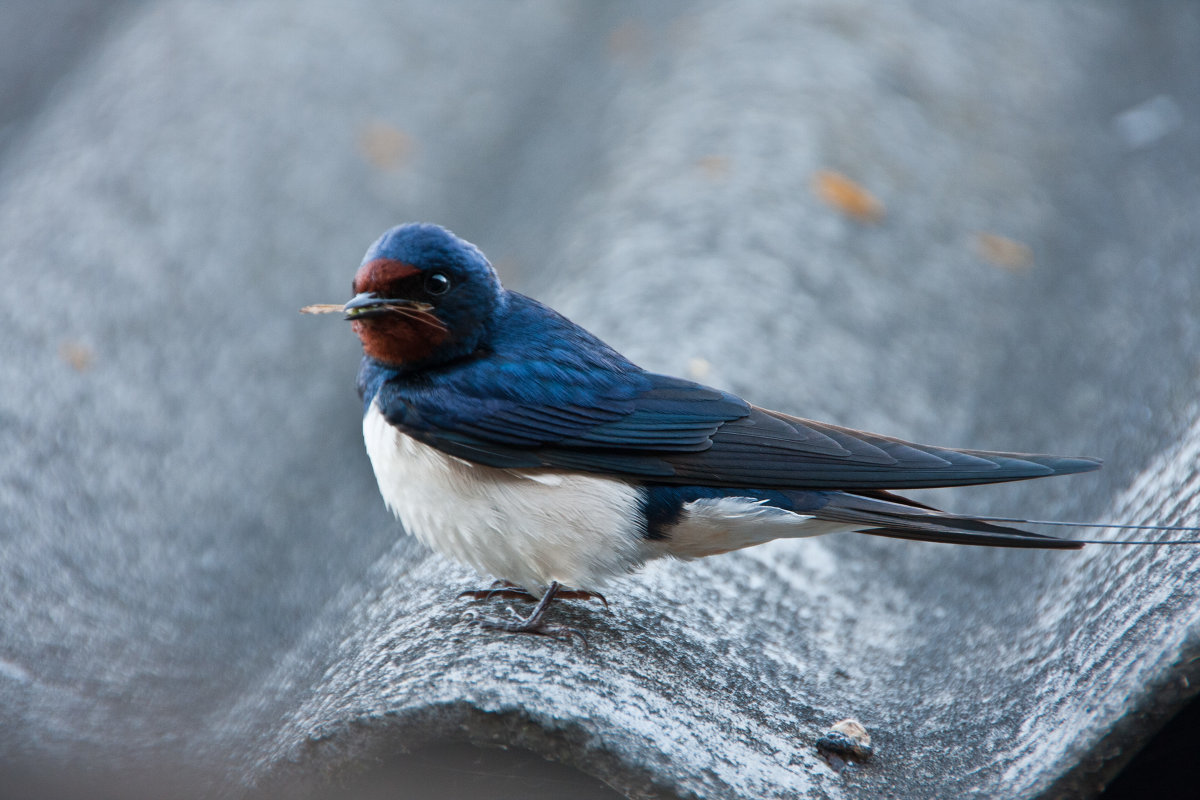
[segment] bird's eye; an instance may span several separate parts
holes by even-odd
[[[451,285],[450,279],[443,272],[431,272],[425,279],[424,284],[424,288],[427,294],[432,295],[442,295],[450,289]]]

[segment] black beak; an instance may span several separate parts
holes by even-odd
[[[407,309],[418,311],[428,311],[433,307],[428,304],[411,300],[397,298],[393,299],[381,298],[373,292],[364,292],[358,294],[343,306],[346,320],[360,319],[382,315],[395,311]]]

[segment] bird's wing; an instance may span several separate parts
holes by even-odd
[[[712,447],[700,453],[683,453],[671,456],[674,480],[703,483],[724,478],[723,485],[822,488],[850,490],[927,488],[1010,481],[1092,470],[1101,465],[1097,459],[1049,455],[953,449],[919,444],[877,434],[816,422],[754,407],[747,416],[723,425],[712,435]]]
[[[579,375],[573,383],[555,372],[553,381],[523,378],[526,391],[483,385],[477,378],[439,385],[383,383],[376,398],[389,422],[415,438],[457,457],[495,467],[572,469],[668,483],[740,487],[823,488],[853,490],[921,488],[999,482],[1089,470],[1100,465],[1093,459],[949,449],[923,445],[794,417],[753,407],[736,396],[685,380],[638,371],[598,384],[595,376]]]

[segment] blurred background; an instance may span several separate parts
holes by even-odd
[[[686,375],[792,413],[940,444],[1100,455],[1107,469],[1072,482],[921,495],[958,510],[1083,518],[1116,514],[1115,498],[1195,421],[1200,327],[1200,6],[1157,0],[1130,2],[769,2],[742,5],[534,0],[507,2],[176,2],[172,0],[2,0],[0,11],[0,433],[0,756],[12,787],[157,793],[229,790],[229,752],[241,752],[252,775],[279,722],[324,672],[381,560],[422,558],[383,509],[361,446],[354,337],[335,323],[296,315],[301,304],[344,301],[361,252],[386,227],[413,218],[442,223],[483,248],[508,286],[548,301],[649,368]],[[441,745],[381,766],[377,775],[346,790],[357,797],[417,785],[421,797],[618,797],[598,779],[530,754]],[[884,569],[962,616],[995,614],[996,594],[963,594],[963,585],[1015,592],[1013,618],[1034,614],[1031,595],[1067,580],[1015,554],[979,557],[845,540],[820,545],[864,581]],[[1141,796],[1153,782],[1195,781],[1177,748],[1198,738],[1189,712],[1105,796]],[[724,574],[688,564],[678,581]],[[1179,697],[1150,716],[1155,726],[1183,703]],[[1027,590],[1004,587],[1028,572]]]

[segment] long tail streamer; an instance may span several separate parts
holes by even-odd
[[[1128,524],[1051,520],[1040,520],[1001,516],[968,515],[972,519],[993,522],[1070,527],[1086,527],[1106,529],[1166,531],[1200,532],[1200,526],[1186,526],[1143,524]],[[1114,545],[1136,545],[1140,546],[1163,545],[1191,545],[1200,544],[1200,539],[1154,540],[1098,540],[1072,539],[1083,544]]]

